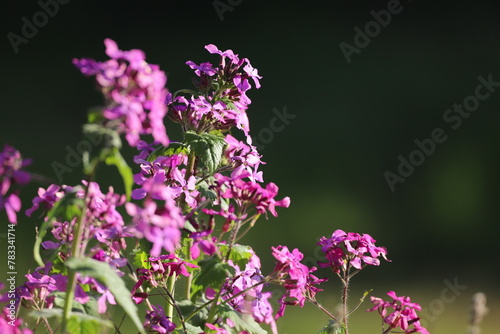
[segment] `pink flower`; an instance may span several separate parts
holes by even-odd
[[[55,203],[61,199],[64,195],[64,191],[59,191],[61,187],[52,183],[47,189],[39,188],[38,192],[38,196],[35,197],[32,202],[33,206],[29,209],[26,210],[26,215],[31,217],[32,213],[39,208],[40,204],[44,204],[46,209],[51,209]]]
[[[0,333],[5,334],[32,334],[31,330],[26,328],[22,329],[23,320],[15,315],[15,311],[13,314],[8,308],[9,307],[4,307],[0,314]]]
[[[151,65],[146,62],[144,53],[140,50],[121,51],[113,40],[105,39],[106,53],[111,59],[105,62],[97,62],[91,59],[74,59],[73,63],[85,76],[95,75],[98,84],[107,101],[103,115],[110,122],[106,122],[107,126],[117,129],[120,133],[124,133],[127,140],[131,146],[138,146],[140,139],[139,135],[151,134],[155,140],[167,146],[169,142],[163,121],[167,112],[165,104],[167,93],[165,86],[167,79],[165,73],[156,65]]]
[[[390,329],[399,328],[405,332],[403,333],[413,333],[418,332],[422,334],[430,334],[419,322],[420,318],[415,311],[421,311],[420,305],[416,303],[412,303],[409,297],[401,296],[403,297],[398,297],[394,291],[391,291],[386,294],[393,299],[390,301],[385,301],[377,297],[371,297],[372,303],[376,305],[366,312],[377,310],[382,317],[385,324],[388,324]],[[392,312],[387,310],[390,308],[394,309]],[[390,312],[389,315],[386,314]]]
[[[135,225],[133,229],[137,237],[146,239],[153,243],[153,247],[151,251],[151,256],[156,256],[160,255],[162,248],[169,252],[173,252],[176,248],[180,246],[181,233],[180,229],[184,227],[185,220],[180,210],[176,205],[174,191],[163,184],[157,184],[157,188],[163,203],[159,205],[149,197],[144,201],[144,207],[142,208],[135,204],[131,203],[126,203],[125,207],[128,214],[133,217],[133,221]]]
[[[275,275],[280,283],[285,287],[286,291],[279,301],[281,305],[276,317],[283,317],[286,305],[299,305],[303,308],[306,298],[313,298],[317,292],[322,290],[314,286],[327,280],[325,279],[319,279],[310,273],[317,271],[315,267],[309,268],[300,262],[303,258],[303,254],[296,248],[291,253],[286,246],[279,246],[277,247],[272,247],[273,251],[273,255],[278,261],[272,275]]]
[[[367,234],[361,235],[357,233],[347,233],[339,229],[334,232],[330,238],[322,237],[318,243],[325,254],[327,261],[326,263],[321,262],[317,263],[322,267],[331,267],[334,272],[338,273],[342,270],[348,270],[351,266],[358,270],[362,269],[363,265],[372,265],[376,266],[380,265],[380,261],[377,257],[381,256],[387,261],[391,261],[386,258],[387,250],[383,247],[377,247],[375,244],[376,240]]]
[[[166,316],[164,310],[161,306],[157,305],[152,305],[153,311],[147,311],[146,316],[146,320],[144,323],[144,327],[149,331],[154,331],[158,333],[165,334],[169,334],[174,332],[176,325],[170,321],[169,317]]]
[[[0,152],[0,211],[5,208],[9,222],[13,224],[17,224],[17,214],[21,209],[21,201],[18,196],[18,192],[7,194],[11,189],[11,186],[15,184],[23,185],[28,183],[30,180],[30,174],[22,169],[23,168],[31,163],[30,159],[23,159],[19,151],[8,145],[5,145],[4,150]]]

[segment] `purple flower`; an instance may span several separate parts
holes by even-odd
[[[243,271],[230,260],[229,263],[236,271],[233,277],[227,279],[223,286],[222,295],[224,300],[229,300],[228,303],[237,311],[244,314],[250,314],[256,322],[269,324],[274,334],[277,334],[277,328],[273,314],[273,309],[269,300],[272,296],[272,292],[263,292],[263,284],[259,284],[265,279],[260,270],[261,267],[260,260],[257,255],[253,254]],[[248,289],[249,290],[244,293],[241,293]],[[256,286],[250,290],[252,286]]]
[[[376,240],[367,234],[347,233],[339,229],[333,233],[331,238],[322,237],[318,243],[326,257],[327,261],[326,263],[321,262],[317,263],[322,267],[331,267],[334,272],[338,273],[342,270],[346,272],[351,266],[360,271],[364,265],[372,265],[376,266],[380,265],[380,261],[377,257],[381,256],[387,261],[391,261],[386,258],[387,252],[386,248],[382,247],[377,247],[375,244]]]
[[[371,300],[374,306],[366,312],[377,310],[382,317],[384,323],[390,325],[387,327],[391,329],[399,328],[405,332],[403,333],[413,333],[418,332],[424,334],[430,334],[420,323],[420,318],[415,311],[421,311],[420,305],[416,303],[412,303],[409,297],[401,296],[403,297],[398,297],[394,291],[391,291],[386,294],[393,299],[390,301],[385,301],[380,298],[371,296]],[[388,310],[390,307],[393,311]],[[386,331],[384,333],[388,332],[390,331]]]
[[[249,180],[254,181],[263,182],[262,172],[258,170],[260,164],[266,164],[260,160],[262,156],[258,153],[256,147],[248,145],[228,134],[225,139],[228,145],[224,154],[228,159],[234,163],[234,169],[231,175],[232,178],[237,178],[243,175],[246,175],[245,172],[249,174]]]
[[[187,181],[185,178],[185,169],[183,174],[180,170],[176,168],[172,170],[172,177],[180,186],[172,186],[171,189],[173,190],[177,197],[182,194],[184,194],[185,201],[191,208],[195,209],[198,203],[195,197],[199,195],[199,193],[196,189],[196,177],[192,174]]]
[[[23,159],[19,151],[8,145],[5,145],[4,150],[0,152],[0,211],[5,208],[9,222],[13,224],[17,224],[17,212],[19,212],[21,208],[21,202],[17,193],[7,194],[9,191],[12,185],[17,184],[22,185],[27,184],[30,180],[30,174],[22,169],[23,168],[31,163],[30,159]]]
[[[281,305],[276,317],[283,317],[286,305],[299,305],[303,308],[306,298],[313,298],[317,292],[322,290],[314,286],[327,280],[325,279],[319,279],[310,273],[317,271],[315,267],[309,268],[300,262],[303,258],[303,254],[296,248],[291,253],[286,246],[279,246],[277,247],[272,247],[273,251],[273,256],[278,260],[274,270],[271,275],[276,277],[276,280],[285,287],[286,291],[279,301]]]
[[[149,331],[154,331],[159,333],[166,334],[173,333],[176,327],[176,325],[170,321],[169,317],[166,316],[164,310],[161,306],[157,305],[152,305],[153,311],[147,311],[146,316],[146,320],[144,323],[144,327]]]
[[[26,328],[22,329],[21,327],[23,323],[22,319],[17,317],[15,313],[14,314],[7,308],[9,307],[4,307],[0,314],[0,333],[5,334],[32,334],[31,330]]]
[[[153,243],[153,247],[151,251],[151,255],[156,256],[160,255],[162,248],[169,252],[173,252],[180,244],[181,234],[180,229],[184,227],[185,220],[175,202],[175,194],[173,190],[163,184],[157,184],[158,188],[158,192],[163,200],[163,204],[159,206],[149,196],[144,202],[144,209],[133,203],[126,203],[125,207],[128,214],[132,216],[135,224],[133,228],[137,237],[146,239]]]
[[[217,181],[217,189],[220,197],[227,199],[231,199],[235,200],[237,205],[241,207],[248,208],[250,204],[253,204],[258,214],[266,214],[268,210],[273,216],[277,217],[276,207],[289,207],[290,203],[290,198],[286,197],[278,201],[275,200],[275,197],[278,193],[279,188],[273,183],[268,183],[264,189],[258,182],[245,181],[241,178],[250,176],[249,172],[242,172],[239,176],[234,178],[225,176],[218,173],[214,175],[214,176]]]
[[[191,61],[186,62],[186,63],[191,69],[195,69],[195,71],[196,75],[201,76],[202,73],[211,76],[215,75],[217,73],[216,69],[213,68],[211,63],[208,62],[202,63],[198,65]]]
[[[203,230],[205,231],[191,233],[189,237],[193,239],[192,247],[190,249],[191,257],[196,260],[200,254],[200,250],[205,254],[209,255],[209,256],[213,255],[216,251],[216,238],[214,237],[211,239],[206,237],[210,237],[213,231],[214,230]]]
[[[39,188],[38,192],[38,196],[35,197],[32,202],[33,206],[29,209],[26,210],[26,215],[31,217],[32,213],[39,208],[40,204],[44,204],[46,209],[50,210],[56,202],[60,200],[64,195],[64,191],[59,191],[61,187],[52,183],[47,189]]]
[[[131,146],[138,146],[141,135],[151,134],[155,140],[167,146],[169,142],[163,121],[167,111],[164,103],[168,94],[165,86],[167,79],[165,73],[156,65],[151,65],[146,62],[144,53],[140,50],[121,51],[113,40],[105,39],[106,53],[111,59],[105,62],[97,62],[91,59],[74,59],[73,63],[85,76],[95,75],[98,84],[105,97],[107,103],[102,115],[107,119],[106,126],[116,129],[121,133],[126,133],[125,137]]]
[[[9,222],[13,224],[17,224],[17,215],[16,213],[20,211],[21,207],[21,201],[17,195],[15,194],[11,194],[4,198],[1,194],[0,197],[0,210],[4,209],[5,208]]]
[[[198,266],[188,262],[184,261],[176,256],[172,254],[162,255],[161,256],[148,258],[151,266],[151,272],[154,274],[158,274],[162,275],[166,273],[166,276],[172,276],[175,272],[176,276],[182,275],[187,277],[191,275],[186,267],[193,268],[198,268]]]

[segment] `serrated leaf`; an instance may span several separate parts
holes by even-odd
[[[167,157],[171,156],[175,154],[181,154],[188,155],[189,153],[189,148],[185,145],[183,143],[175,142],[171,142],[168,147],[162,146],[161,146],[157,148],[148,156],[147,161],[149,162],[153,162],[159,157],[165,156]]]
[[[112,269],[108,263],[88,258],[81,259],[73,258],[69,258],[66,262],[66,264],[69,268],[78,272],[85,276],[90,276],[102,282],[108,288],[115,298],[116,302],[120,305],[131,319],[137,328],[141,333],[145,333],[142,323],[138,315],[138,310],[131,298],[131,294],[121,277]]]
[[[133,183],[133,174],[132,170],[117,148],[114,148],[110,153],[105,159],[105,163],[108,165],[112,165],[116,166],[121,176],[124,183],[125,191],[128,200],[130,200],[130,196],[132,191]]]
[[[220,165],[225,148],[227,144],[223,137],[220,135],[205,133],[199,135],[192,131],[187,131],[185,134],[185,141],[194,152],[199,159],[201,166],[206,168],[211,175]]]
[[[198,334],[203,333],[203,329],[199,327],[196,327],[188,323],[185,324],[187,334]],[[176,333],[182,334],[186,334],[185,333],[181,327]]]
[[[217,288],[224,282],[226,278],[234,275],[234,268],[228,264],[223,262],[217,257],[211,257],[198,263],[201,269],[199,274],[195,277],[195,284],[205,287],[211,286]]]
[[[203,197],[207,198],[208,200],[213,201],[217,199],[217,195],[216,192],[210,189],[208,183],[205,181],[198,183],[198,189]]]
[[[254,253],[250,246],[244,245],[235,244],[232,248],[229,258],[230,259],[241,268],[244,268],[248,261]],[[228,244],[218,244],[219,248],[224,257],[226,255],[229,248]]]
[[[237,312],[227,304],[219,305],[218,304],[217,309],[219,317],[226,319],[230,319],[234,324],[235,328],[239,331],[247,331],[253,334],[267,334],[267,331],[261,328],[259,324],[254,320],[252,316],[248,314],[244,314]]]
[[[133,263],[135,267],[139,268],[150,269],[151,267],[150,263],[149,262],[149,254],[144,251],[140,249],[140,250],[135,251],[134,257],[134,261]]]

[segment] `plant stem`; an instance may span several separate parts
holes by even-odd
[[[338,321],[336,317],[333,315],[326,309],[314,299],[309,298],[307,299],[321,310],[327,314],[330,318],[336,321]]]
[[[192,278],[193,280],[192,275],[189,275],[187,278],[185,293],[185,298],[189,300],[190,300],[191,296],[191,290]],[[186,257],[188,261],[192,261],[191,251],[190,250],[193,244],[193,241],[190,237],[187,242],[186,249]]]
[[[217,307],[217,303],[220,297],[222,289],[220,289],[217,293],[214,299],[211,301],[213,305],[212,306],[209,313],[206,323],[211,323],[215,320],[214,319],[216,312]],[[205,329],[209,329],[206,327],[205,325]]]
[[[71,252],[72,257],[81,258],[81,239],[84,231],[85,225],[84,218],[86,214],[88,196],[90,183],[92,178],[89,177],[84,197],[84,206],[82,210],[81,214],[78,218],[77,223],[74,229],[74,234]],[[74,270],[68,269],[68,279],[66,291],[66,296],[65,303],[63,311],[62,328],[62,332],[63,334],[67,332],[67,323],[69,319],[71,313],[77,280],[76,277],[76,273]]]
[[[188,158],[188,163],[185,178],[187,183],[191,176],[195,174],[195,165],[196,157],[194,153],[191,153]],[[190,300],[192,280],[192,275],[189,275],[187,278],[185,294],[185,298],[189,300]],[[186,247],[186,257],[188,261],[192,260],[191,252],[190,250],[193,244],[193,240],[189,237],[188,242],[188,243]],[[187,209],[187,204],[184,199],[184,205]]]
[[[343,309],[342,320],[343,324],[345,327],[345,334],[349,334],[348,327],[348,314],[349,316],[347,303],[348,297],[348,291],[350,278],[348,272],[348,268],[344,273],[343,285],[342,299]]]
[[[167,285],[166,290],[167,288],[168,293],[171,297],[172,301],[168,301],[166,305],[166,316],[170,318],[171,319],[173,318],[174,302],[175,302],[173,298],[174,294],[175,294],[175,287],[176,275],[174,272],[171,277],[170,275],[167,280]]]
[[[220,304],[224,304],[237,297],[253,289],[258,286],[269,282],[268,278],[265,279],[255,284],[236,294],[227,299],[223,300]],[[214,301],[212,300],[211,300],[198,307],[188,315],[185,319],[185,321],[187,321],[193,317],[196,313],[207,306]],[[231,293],[229,292],[228,292],[221,296],[223,297],[227,296]]]

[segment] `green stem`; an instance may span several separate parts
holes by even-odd
[[[209,314],[206,323],[210,323],[211,324],[214,320],[216,312],[217,307],[217,303],[220,297],[222,289],[220,289],[217,293],[215,297],[212,302],[213,305],[212,306],[209,312]],[[205,326],[205,330],[208,330],[208,327]]]
[[[91,180],[90,176],[88,182],[85,192],[84,199],[84,206],[75,226],[74,230],[74,234],[71,252],[71,256],[78,258],[82,258],[81,251],[81,239],[84,231],[85,225],[84,218],[86,213],[87,203],[89,192],[89,187]],[[66,291],[66,296],[65,303],[63,311],[62,328],[62,332],[63,334],[67,332],[67,323],[71,314],[72,307],[75,291],[77,281],[76,276],[76,272],[68,268],[68,279]]]
[[[169,295],[172,296],[172,301],[167,301],[166,305],[166,309],[165,311],[167,316],[171,319],[173,318],[174,304],[174,302],[173,297],[175,293],[175,287],[176,275],[174,272],[171,277],[170,275],[167,280],[167,290]]]
[[[227,262],[229,260],[232,249],[237,239],[237,236],[241,226],[241,221],[238,216],[238,218],[235,222],[236,224],[231,232],[230,240],[229,241],[228,250],[225,258],[225,262]]]
[[[349,316],[348,309],[347,301],[348,297],[348,293],[349,283],[350,277],[348,273],[348,269],[346,269],[345,273],[344,271],[343,288],[342,299],[343,309],[342,320],[343,324],[345,327],[345,334],[349,334],[348,327],[348,314]]]
[[[336,317],[333,315],[318,302],[314,299],[308,298],[308,300],[316,306],[325,313],[332,319],[336,321],[338,321]]]
[[[189,300],[190,300],[191,296],[191,287],[193,278],[192,276],[194,275],[189,275],[187,278],[186,286],[185,291],[185,298]],[[187,241],[186,250],[186,257],[188,261],[192,261],[192,258],[190,250],[193,244],[193,241],[190,237]]]

